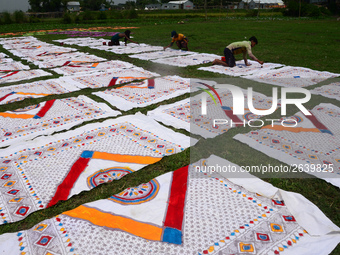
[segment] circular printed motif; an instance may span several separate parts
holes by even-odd
[[[110,182],[114,180],[117,180],[128,174],[133,172],[134,171],[129,168],[125,167],[112,167],[114,168],[109,168],[102,170],[98,171],[92,175],[87,178],[87,183],[89,188],[91,188],[96,187],[101,184]]]
[[[109,199],[115,202],[126,205],[136,204],[140,204],[151,200],[158,194],[160,186],[158,182],[154,179],[149,182],[145,184],[142,184],[137,187],[127,189],[117,195],[112,195]]]
[[[252,113],[250,112],[246,113],[243,117],[244,119],[248,121],[253,119],[257,119],[261,116]]]

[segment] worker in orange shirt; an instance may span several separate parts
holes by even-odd
[[[176,31],[172,31],[171,34],[172,39],[171,43],[167,46],[164,47],[164,50],[169,47],[171,47],[176,41],[176,45],[181,49],[189,50],[188,47],[188,39],[182,34],[177,34],[177,32]]]

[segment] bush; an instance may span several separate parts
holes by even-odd
[[[9,12],[4,12],[3,14],[4,24],[11,24],[12,22],[11,16]]]
[[[14,19],[16,23],[23,23],[27,22],[27,19],[25,13],[22,11],[15,11],[14,14]]]
[[[259,12],[259,10],[248,10],[246,13],[246,17],[257,17]]]
[[[40,21],[40,19],[38,17],[34,16],[30,16],[29,19],[29,23],[39,23]]]
[[[78,14],[75,18],[74,22],[77,24],[81,23],[80,22],[80,18]]]
[[[323,7],[321,7],[321,8],[313,4],[301,3],[300,16],[303,17],[319,17],[323,15],[330,15],[330,11]],[[287,10],[284,13],[285,16],[291,16],[298,17],[299,15],[299,9],[300,7],[298,2],[294,1],[290,1],[287,6]]]
[[[113,10],[110,12],[110,17],[114,19],[122,19],[124,18],[122,13],[121,11]]]
[[[130,10],[128,10],[126,11],[124,16],[126,17],[124,18],[131,19],[136,19],[138,18],[138,14],[136,10],[132,9]]]
[[[94,20],[96,18],[94,18],[92,13],[90,12],[92,11],[85,11],[83,15],[83,20],[86,21]]]
[[[66,12],[65,12],[63,16],[63,23],[67,24],[71,24],[72,23],[72,19],[70,14]]]
[[[98,15],[98,19],[101,20],[106,20],[107,19],[107,15],[105,11],[100,11]]]

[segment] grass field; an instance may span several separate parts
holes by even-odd
[[[340,73],[340,51],[338,50],[340,29],[339,21],[333,20],[298,20],[244,19],[186,19],[182,25],[177,22],[181,20],[173,19],[155,19],[147,21],[140,19],[122,24],[113,22],[88,25],[80,24],[76,27],[103,26],[114,26],[119,25],[140,27],[133,30],[133,36],[136,41],[153,45],[160,45],[164,46],[170,43],[170,31],[175,30],[186,35],[189,39],[189,48],[193,51],[223,55],[223,50],[226,45],[232,42],[246,39],[255,34],[260,43],[253,49],[254,55],[264,61],[311,68],[316,70]],[[29,228],[41,221],[76,207],[84,203],[108,197],[130,186],[136,186],[166,172],[172,171],[189,163],[191,157],[207,157],[214,152],[213,146],[221,142],[220,138],[202,140],[195,146],[206,150],[195,150],[195,154],[188,149],[179,154],[164,158],[160,162],[128,175],[118,181],[102,185],[88,192],[84,192],[50,208],[36,212],[19,222],[0,226],[0,233],[13,232]],[[319,207],[336,225],[340,226],[340,194],[339,189],[319,179],[309,178],[275,178],[265,180],[282,189],[300,193]],[[225,76],[197,70],[197,66],[185,68],[178,68],[130,58],[125,55],[117,55],[84,47],[70,46],[85,52],[112,60],[123,60],[164,75],[177,75],[190,78],[196,77],[217,79],[246,88],[252,86],[256,91],[270,96],[272,85],[262,84],[239,78],[226,78]],[[241,165],[258,165],[263,163],[277,165],[281,163],[233,139],[236,134],[249,132],[250,128],[232,129],[222,136],[227,145],[222,153],[228,160]],[[0,111],[9,110],[54,98],[64,98],[83,94],[103,103],[101,99],[91,94],[94,90],[86,89],[73,93],[23,101],[16,104],[0,106]],[[70,28],[76,25],[69,25],[48,23],[50,24],[39,24],[7,25],[0,28],[2,32],[30,31],[43,29]],[[322,102],[331,103],[340,107],[339,101],[313,95],[307,106],[311,108]],[[188,94],[183,96],[141,109],[135,109],[125,112],[124,115],[131,114],[140,111],[144,113],[162,104],[171,103],[190,96]],[[40,40],[52,43],[54,39],[67,38],[63,35],[38,35]],[[4,52],[17,60],[19,59],[0,47],[0,51]],[[289,109],[288,114],[294,114],[298,109]],[[333,255],[340,254],[340,246],[338,246]],[[185,130],[175,130],[188,135]],[[316,85],[307,88],[311,89],[321,85]],[[54,74],[53,79],[61,75]],[[102,88],[95,91],[106,90]],[[33,68],[37,68],[33,65],[29,64]]]

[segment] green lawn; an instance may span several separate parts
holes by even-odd
[[[338,50],[340,29],[338,20],[308,20],[234,19],[215,19],[189,18],[185,19],[183,24],[178,24],[177,18],[146,21],[142,18],[124,23],[111,21],[105,24],[77,25],[77,27],[129,25],[140,27],[133,30],[134,40],[144,43],[166,46],[170,41],[170,31],[175,30],[188,36],[190,50],[199,52],[214,53],[222,56],[224,47],[232,42],[246,39],[254,34],[260,42],[253,50],[254,55],[264,61],[311,68],[316,70],[340,73],[340,51]],[[263,163],[277,165],[281,163],[233,139],[236,134],[249,132],[249,128],[239,129],[232,129],[223,135],[223,140],[219,137],[214,139],[202,140],[192,150],[188,149],[179,154],[164,158],[159,162],[127,176],[118,181],[102,185],[88,192],[84,192],[50,208],[36,212],[19,222],[0,226],[0,233],[13,232],[29,228],[41,221],[76,207],[84,203],[108,197],[128,187],[138,185],[164,173],[186,165],[190,162],[190,158],[208,157],[211,153],[216,153],[213,146],[223,141],[227,144],[220,153],[232,162],[242,165],[258,165]],[[319,179],[309,178],[298,178],[294,179],[280,178],[264,179],[281,189],[300,193],[315,204],[336,224],[340,227],[340,194],[339,189]],[[184,77],[212,78],[239,85],[244,88],[252,86],[255,91],[270,95],[272,86],[267,84],[262,84],[239,78],[226,78],[225,76],[197,70],[197,67],[178,68],[130,58],[126,55],[118,55],[85,47],[70,46],[89,53],[112,60],[118,59],[130,62],[151,71],[157,72],[163,75],[178,75]],[[54,98],[62,98],[84,94],[98,101],[103,100],[90,94],[95,90],[86,89],[79,92],[24,101],[9,105],[0,106],[0,111],[9,110]],[[69,28],[76,25],[38,24],[8,25],[1,27],[2,32],[25,31],[44,29]],[[307,107],[313,107],[321,102],[334,104],[340,107],[339,101],[313,95]],[[124,115],[130,114],[140,111],[144,113],[162,104],[171,103],[190,96],[186,95],[141,109],[134,109],[124,113]],[[51,43],[53,39],[67,38],[62,35],[38,35],[38,39]],[[340,254],[340,246],[338,246],[333,255]],[[290,109],[288,114],[294,114],[298,109]],[[12,55],[0,47],[0,51]],[[183,133],[188,134],[185,130],[176,130]],[[55,73],[53,77],[60,77]],[[102,88],[94,91],[106,90]],[[37,68],[31,64],[31,68]],[[17,60],[20,58],[12,57]]]

